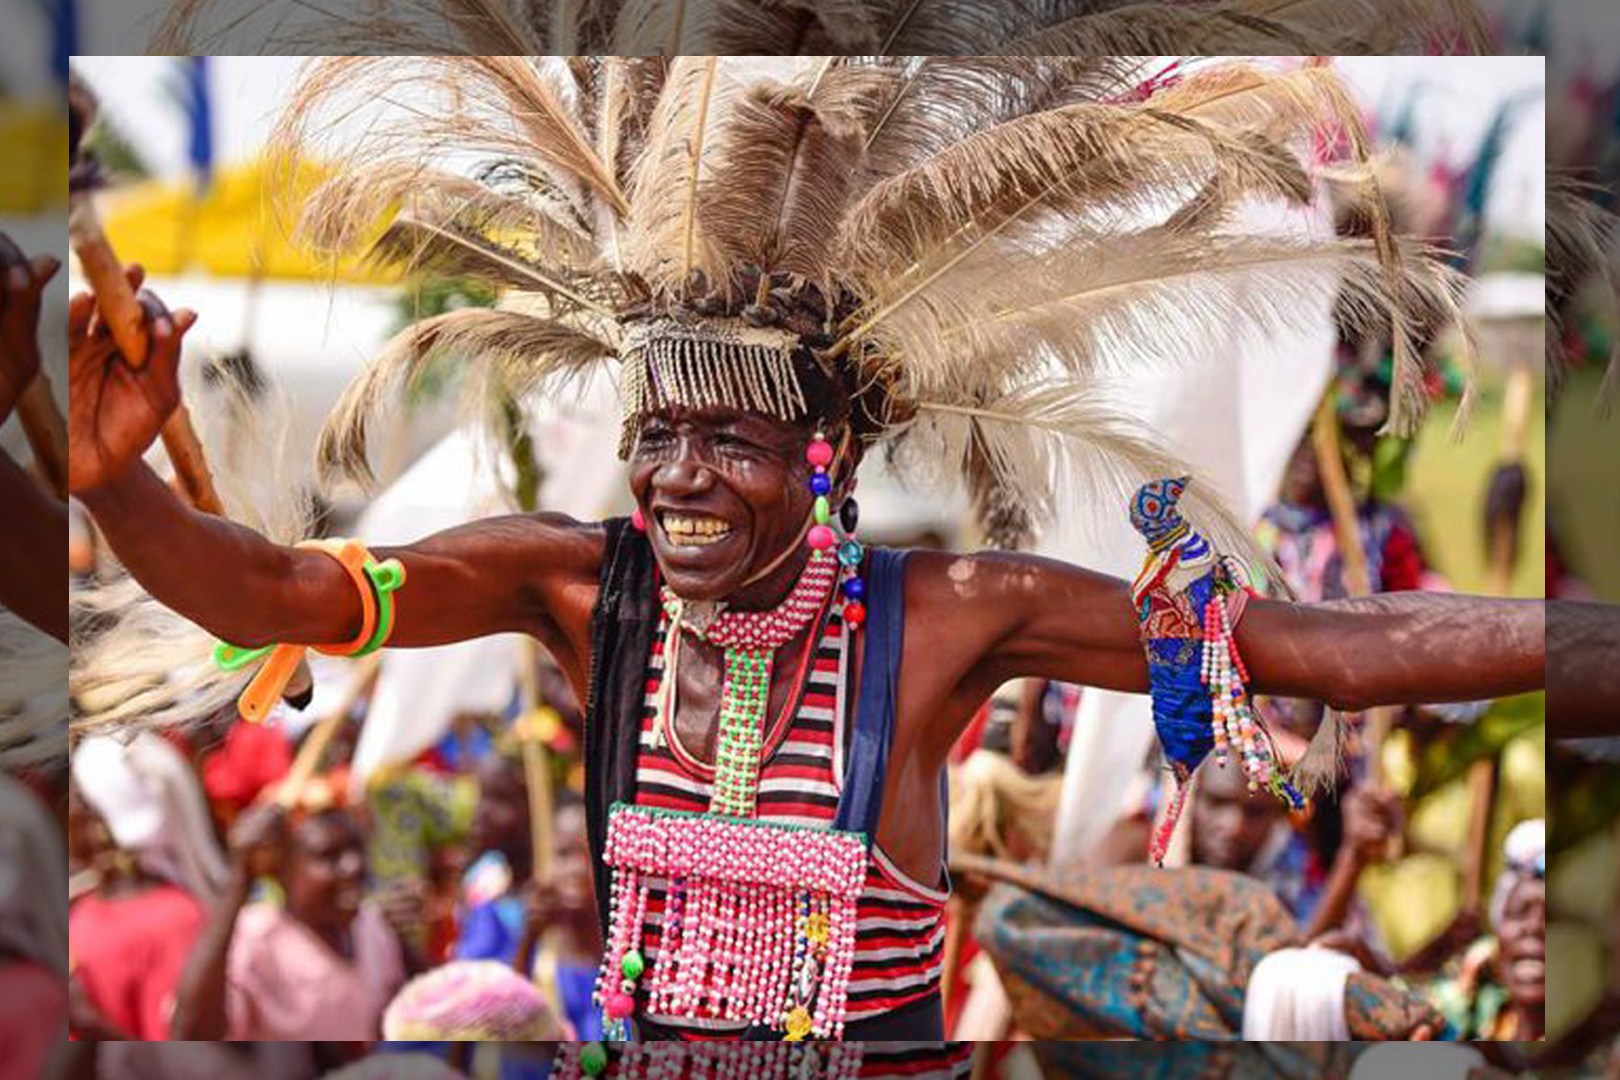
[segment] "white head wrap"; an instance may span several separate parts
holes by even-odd
[[[1245,995],[1242,1035],[1244,1040],[1319,1041],[1345,1041],[1350,1039],[1344,1005],[1346,983],[1349,975],[1362,969],[1353,957],[1329,949],[1309,947],[1284,949],[1266,955],[1252,971]]]
[[[203,899],[222,889],[229,871],[211,827],[206,801],[191,766],[174,747],[156,734],[144,733],[126,744],[104,735],[84,739],[71,755],[72,776],[86,802],[103,818],[117,846],[133,855],[146,872],[169,881]]]
[[[1493,928],[1500,926],[1512,888],[1525,877],[1542,877],[1545,873],[1545,851],[1546,843],[1544,819],[1532,819],[1521,822],[1510,831],[1504,843],[1504,867],[1495,884],[1489,906],[1488,914]]]

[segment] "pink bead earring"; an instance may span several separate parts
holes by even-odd
[[[631,525],[639,532],[645,533],[647,528],[646,521],[643,512],[638,505],[634,510],[631,516]]]
[[[810,487],[815,499],[815,523],[806,535],[809,545],[816,553],[823,553],[837,545],[837,535],[829,524],[828,498],[832,484],[827,469],[834,459],[834,449],[821,431],[817,431],[807,447],[806,458],[813,470]]]
[[[859,508],[853,497],[846,498],[837,516],[845,534],[842,543],[831,523],[833,514],[830,502],[832,479],[827,470],[835,458],[834,448],[818,430],[807,447],[806,458],[813,470],[809,486],[814,497],[813,517],[815,522],[807,534],[807,542],[820,558],[835,548],[845,579],[842,584],[844,620],[853,628],[858,628],[866,621],[865,584],[859,573],[865,554],[863,546],[853,537],[858,521]]]

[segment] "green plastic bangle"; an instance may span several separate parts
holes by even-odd
[[[373,636],[360,649],[348,655],[352,658],[359,658],[376,651],[384,646],[393,629],[394,615],[394,602],[392,594],[405,583],[405,571],[398,559],[390,559],[380,563],[368,561],[363,568],[372,586],[377,602],[377,618]]]
[[[377,618],[372,637],[358,651],[346,655],[353,658],[365,656],[383,647],[393,628],[394,612],[393,593],[404,584],[405,576],[404,568],[397,559],[390,559],[380,563],[368,561],[363,568],[371,585],[377,604]],[[247,648],[220,641],[214,646],[212,657],[215,664],[222,671],[235,672],[268,655],[277,646],[271,645],[254,648]]]
[[[271,645],[254,648],[245,648],[221,641],[216,644],[213,650],[213,660],[217,667],[226,672],[234,672],[265,656],[277,646]]]

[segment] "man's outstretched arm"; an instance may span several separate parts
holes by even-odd
[[[353,640],[361,626],[361,602],[348,572],[326,554],[273,543],[250,529],[188,507],[145,464],[136,463],[115,480],[81,495],[120,561],[155,598],[224,640],[247,647],[273,643],[331,644]],[[512,515],[460,526],[405,547],[371,549],[377,559],[398,558],[406,572],[406,584],[396,595],[396,622],[390,646],[421,646],[447,643],[504,631],[543,633],[549,629],[548,581],[565,576],[570,566],[588,575],[595,552],[590,530],[556,515]]]
[[[1483,699],[1538,689],[1545,685],[1545,616],[1542,602],[1408,592],[1313,605],[1253,599],[1237,628],[1237,640],[1255,692],[1321,700],[1342,708]],[[927,556],[919,559],[907,592],[923,605],[920,635],[934,637],[927,646],[937,663],[954,663],[968,686],[991,688],[1018,676],[1039,676],[1109,689],[1146,692],[1147,670],[1127,582],[1052,560],[997,554],[959,557]]]
[[[1546,622],[1543,602],[1420,592],[1400,592],[1309,605],[1255,599],[1237,629],[1237,642],[1251,674],[1254,692],[1312,698],[1349,711],[1379,705],[1417,704],[1488,699],[1541,689],[1546,685]]]
[[[186,506],[140,459],[179,402],[180,342],[196,318],[186,311],[171,314],[158,298],[144,290],[140,296],[151,346],[149,362],[137,370],[124,362],[106,329],[96,323],[94,299],[85,293],[73,298],[69,308],[70,367],[69,485],[90,511],[122,563],[156,599],[226,641],[247,647],[273,643],[341,644],[357,637],[362,621],[360,596],[346,571],[328,555],[273,543],[251,530]],[[407,572],[406,585],[396,596],[395,646],[440,644],[502,631],[527,631],[557,643],[550,613],[582,582],[593,582],[600,534],[559,517],[517,516],[470,524],[404,548],[373,550],[378,558],[398,557]],[[131,268],[131,283],[139,286],[141,271]]]

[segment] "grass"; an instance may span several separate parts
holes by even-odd
[[[1547,447],[1552,464],[1547,498],[1563,558],[1607,602],[1620,602],[1620,449],[1620,414],[1601,418],[1594,406],[1600,373],[1588,369],[1572,377],[1555,410]]]

